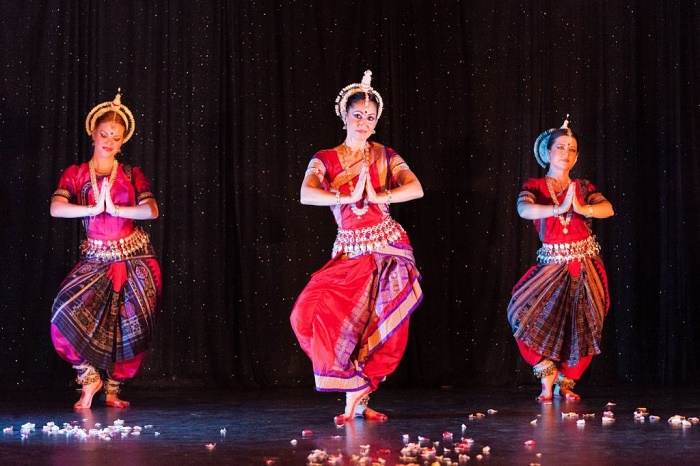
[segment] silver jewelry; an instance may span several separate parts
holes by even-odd
[[[346,86],[340,90],[335,100],[335,111],[337,116],[345,123],[347,118],[347,101],[350,96],[356,93],[364,92],[368,101],[370,94],[374,95],[378,103],[377,116],[377,121],[380,118],[384,107],[382,96],[371,86],[372,73],[370,70],[366,70],[360,83],[353,83]]]

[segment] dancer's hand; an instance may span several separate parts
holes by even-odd
[[[573,181],[569,185],[564,201],[561,203],[557,209],[558,214],[562,214],[568,211],[571,207],[573,202],[576,197],[576,185]]]
[[[365,187],[365,191],[367,195],[367,200],[371,203],[377,204],[382,202],[381,201],[374,188],[370,177],[368,176],[366,180]]]
[[[95,205],[88,208],[88,216],[95,216],[100,214],[104,212],[106,207],[105,203],[106,191],[106,180],[104,180],[97,199]]]
[[[578,199],[578,196],[575,195],[573,198],[573,202],[572,203],[574,212],[578,213],[578,214],[586,216],[590,216],[590,206],[581,204]]]
[[[107,179],[103,179],[103,189],[105,192],[105,211],[113,216],[118,216],[118,208],[113,202],[111,196],[110,187],[107,182]]]
[[[355,203],[361,200],[366,189],[365,185],[368,178],[368,167],[364,162],[360,170],[358,181],[354,189],[350,195],[348,203]]]

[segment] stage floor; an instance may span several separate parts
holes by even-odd
[[[429,390],[384,390],[372,398],[371,405],[391,416],[387,423],[375,423],[359,420],[339,428],[331,421],[342,404],[337,394],[317,394],[310,389],[236,393],[226,392],[128,392],[132,407],[124,411],[106,408],[96,399],[92,410],[78,413],[69,409],[74,393],[52,394],[50,400],[43,394],[4,394],[0,403],[0,427],[13,429],[0,435],[1,464],[103,465],[182,465],[186,464],[231,465],[304,465],[311,450],[322,449],[331,454],[343,453],[343,465],[354,464],[350,457],[368,447],[370,456],[385,458],[387,465],[404,464],[400,459],[405,433],[415,443],[421,435],[425,447],[439,441],[438,454],[446,447],[454,465],[458,457],[453,447],[462,437],[473,439],[466,464],[515,465],[637,465],[700,464],[700,424],[674,425],[667,421],[672,416],[700,417],[700,390],[647,390],[624,387],[597,389],[582,386],[583,402],[540,404],[534,401],[535,386],[517,389]],[[140,436],[114,429],[109,441],[94,434],[83,439],[75,427],[104,429],[120,418],[127,427],[141,426]],[[52,420],[60,430],[66,422],[73,426],[73,433],[43,433],[42,427]],[[657,422],[635,420],[633,413],[639,407],[647,408],[649,414],[661,417]],[[614,402],[615,422],[603,426],[603,412],[608,402]],[[563,418],[561,413],[595,414],[582,425],[573,418]],[[21,425],[34,422],[36,429],[22,436]],[[445,432],[453,433],[453,441],[442,439]],[[484,418],[468,416],[484,412]],[[301,435],[304,430],[313,432],[308,436]],[[487,445],[491,453],[482,453]],[[524,445],[532,439],[534,446]],[[419,459],[418,464],[431,464]]]

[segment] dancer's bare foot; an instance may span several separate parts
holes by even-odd
[[[96,393],[99,392],[103,385],[102,380],[98,379],[94,382],[89,384],[82,385],[81,398],[73,405],[74,409],[90,409],[93,398]]]
[[[117,408],[122,409],[128,408],[130,406],[130,402],[123,400],[119,398],[117,393],[111,394],[109,393],[105,395],[105,405],[109,407]]]
[[[533,373],[540,381],[542,389],[536,400],[542,402],[547,402],[552,400],[553,396],[553,386],[558,376],[558,370],[556,364],[551,360],[545,358],[533,366]]]
[[[556,385],[554,391],[554,396],[563,397],[567,401],[578,401],[582,398],[578,394],[573,391],[575,384],[574,380],[566,377],[562,374],[559,374],[556,381]]]
[[[559,373],[555,370],[554,372],[548,375],[544,376],[540,379],[541,385],[541,392],[536,399],[541,402],[551,401],[553,398],[553,386],[556,379]]]
[[[105,389],[105,402],[106,406],[121,409],[128,408],[130,404],[128,401],[120,399],[119,397],[121,382],[112,378],[108,378],[106,382]]]
[[[560,388],[559,391],[560,395],[564,397],[567,401],[580,401],[581,399],[580,395],[579,395],[572,390],[568,389],[564,389]]]
[[[383,413],[377,411],[372,409],[373,408],[366,407],[363,413],[363,417],[367,420],[372,421],[384,422],[388,420],[388,416]]]
[[[372,391],[368,388],[353,392],[346,392],[346,404],[344,413],[334,417],[334,421],[337,425],[341,425],[349,421],[353,420],[355,416],[355,412],[358,404],[363,398]]]

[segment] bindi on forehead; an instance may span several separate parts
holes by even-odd
[[[103,133],[109,136],[121,136],[124,130],[120,125],[112,123],[109,123],[100,125],[99,130]]]
[[[350,108],[351,111],[362,111],[366,113],[376,113],[376,104],[372,101],[360,101],[353,104]]]

